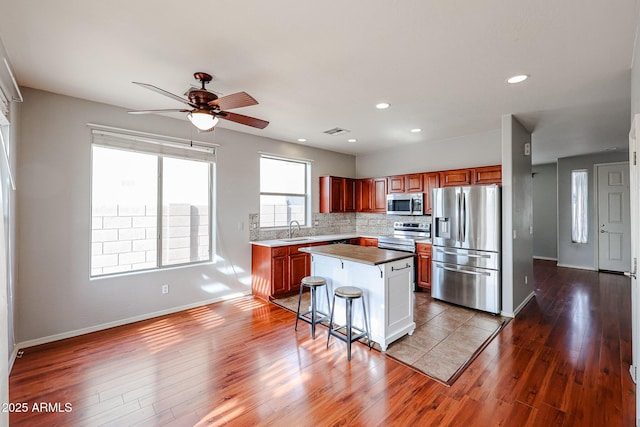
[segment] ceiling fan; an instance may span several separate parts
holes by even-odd
[[[220,97],[214,93],[207,91],[204,86],[212,80],[212,75],[202,72],[196,72],[193,77],[201,82],[202,87],[189,90],[186,99],[149,84],[137,82],[133,83],[181,102],[187,105],[192,109],[165,109],[128,111],[132,114],[144,114],[168,112],[186,112],[189,120],[201,131],[211,131],[218,122],[220,118],[241,124],[261,129],[265,128],[270,122],[240,114],[231,112],[225,110],[259,104],[254,98],[245,92],[240,92]]]

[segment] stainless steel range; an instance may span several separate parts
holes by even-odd
[[[393,235],[387,236],[382,236],[378,237],[378,248],[385,249],[390,249],[414,253],[416,252],[416,241],[431,239],[431,223],[399,222],[394,222]]]

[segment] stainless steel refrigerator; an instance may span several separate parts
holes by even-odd
[[[501,189],[498,185],[476,186],[437,188],[432,191],[432,236],[433,240],[432,269],[432,297],[464,306],[497,314],[501,309]]]

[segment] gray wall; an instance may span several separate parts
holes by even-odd
[[[592,269],[597,269],[596,248],[596,241],[594,237],[597,233],[595,196],[594,165],[600,163],[606,163],[624,161],[628,161],[628,153],[622,152],[613,152],[558,159],[557,168],[558,194],[558,265],[577,268]],[[570,194],[571,187],[570,182],[571,170],[586,169],[588,173],[589,192],[588,197],[588,240],[587,244],[572,243],[571,238],[571,213]]]
[[[19,343],[28,345],[82,333],[100,328],[229,297],[250,291],[251,273],[248,216],[259,212],[259,151],[313,160],[312,182],[317,183],[321,174],[355,177],[355,157],[218,128],[213,133],[198,133],[188,121],[152,115],[146,116],[129,115],[121,108],[30,89],[23,89],[25,99],[21,113],[21,134],[18,157],[18,268],[16,337]],[[130,274],[90,280],[90,131],[87,122],[177,137],[220,143],[217,162],[217,263]],[[312,185],[313,212],[318,212],[318,185]],[[170,284],[170,294],[161,295],[161,284]]]
[[[512,316],[516,315],[533,295],[533,239],[531,233],[533,222],[532,191],[532,177],[531,154],[525,155],[524,145],[531,142],[531,134],[511,115],[505,115],[502,119],[502,165],[503,171],[502,208],[502,310],[504,315]]]
[[[385,149],[357,156],[356,161],[357,176],[361,178],[452,169],[494,165],[501,164],[501,130],[497,129],[492,131],[443,140],[397,146],[389,149]]]
[[[535,165],[532,167],[533,175],[533,252],[534,258],[557,260],[557,163],[548,163],[550,164]]]

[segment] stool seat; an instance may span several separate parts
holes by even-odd
[[[301,280],[301,284],[308,286],[317,286],[326,285],[326,279],[322,277],[318,276],[306,276]]]
[[[335,289],[334,291],[336,295],[345,298],[358,298],[362,296],[362,290],[359,288],[351,286],[343,286]]]

